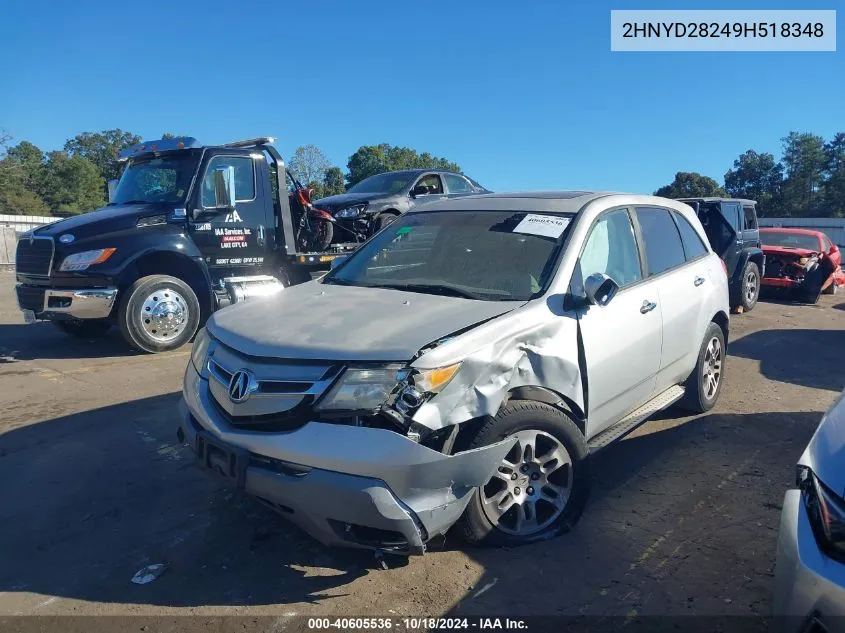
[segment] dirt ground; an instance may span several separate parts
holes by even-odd
[[[794,479],[794,465],[823,413],[844,386],[845,306],[842,296],[824,297],[817,307],[762,301],[751,314],[733,317],[725,386],[718,407],[711,414],[689,418],[670,410],[596,458],[594,492],[584,517],[571,534],[548,542],[507,550],[468,549],[453,539],[427,554],[376,572],[370,553],[326,549],[251,500],[234,497],[191,463],[190,453],[176,445],[177,403],[189,349],[152,357],[129,352],[116,331],[97,343],[72,340],[48,324],[25,325],[13,297],[13,274],[0,273],[0,615],[102,614],[383,615],[427,614],[526,615],[768,614],[779,516],[783,495]],[[129,582],[137,570],[150,563],[167,563],[166,573],[143,587]]]

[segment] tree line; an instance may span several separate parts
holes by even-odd
[[[658,189],[654,194],[671,198],[713,196],[727,196],[755,199],[758,203],[758,213],[762,216],[789,217],[845,217],[845,133],[836,133],[830,141],[812,133],[792,132],[782,139],[783,152],[779,161],[773,154],[750,149],[738,157],[724,176],[723,185],[710,177],[693,172],[678,172],[671,183]],[[45,152],[27,140],[13,144],[11,136],[0,131],[0,213],[27,215],[71,215],[88,212],[106,203],[107,181],[120,176],[121,165],[117,159],[121,149],[142,141],[141,136],[119,129],[80,133],[65,142],[62,150]],[[297,146],[287,165],[298,180],[314,190],[314,199],[342,193],[365,178],[386,171],[417,168],[460,170],[459,165],[447,159],[409,148],[382,144],[359,147],[348,159],[345,172],[314,145]],[[165,133],[161,138],[174,138],[175,134]]]
[[[782,155],[779,162],[772,153],[762,153],[749,149],[735,160],[732,168],[725,173],[723,186],[712,178],[695,172],[678,172],[672,182],[655,191],[655,195],[673,198],[688,197],[731,197],[752,199],[758,202],[757,210],[760,216],[777,217],[845,217],[845,132],[836,133],[829,142],[819,135],[801,132],[790,132],[782,141]]]
[[[97,132],[84,132],[66,141],[62,150],[45,152],[29,141],[24,140],[14,144],[11,136],[0,129],[0,214],[48,216],[67,216],[88,212],[104,205],[107,199],[107,182],[120,176],[122,166],[118,159],[120,150],[143,141],[141,136],[119,129]],[[330,162],[323,152],[313,145],[299,146],[289,160],[288,167],[298,180],[314,189],[314,199],[345,192],[347,188],[369,176],[391,170],[413,168],[431,168],[460,170],[458,165],[445,159],[404,147],[398,147],[384,144],[363,146],[349,157],[346,173]],[[176,134],[164,133],[161,138],[175,138]]]

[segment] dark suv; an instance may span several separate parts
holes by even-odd
[[[760,238],[756,210],[756,202],[752,200],[719,198],[681,198],[679,200],[693,207],[701,221],[712,247],[725,263],[730,285],[730,303],[732,309],[742,308],[745,312],[750,311],[756,304],[759,296],[761,281],[765,266],[765,259]]]

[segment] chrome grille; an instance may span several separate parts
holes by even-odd
[[[54,255],[54,243],[52,238],[32,236],[23,238],[18,241],[16,252],[16,272],[20,274],[43,277],[49,277]]]
[[[303,424],[311,414],[311,406],[328,388],[334,381],[342,367],[328,362],[320,362],[248,359],[223,346],[216,346],[210,353],[207,367],[209,374],[209,391],[221,414],[225,416],[232,425],[255,428],[265,424],[277,427],[279,423],[288,422],[295,424],[299,419]],[[254,377],[253,390],[243,402],[234,402],[229,396],[229,385],[233,374],[240,370],[248,370]]]

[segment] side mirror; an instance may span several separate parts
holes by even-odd
[[[334,258],[330,263],[330,269],[333,270],[344,262],[348,257],[348,255],[343,255]]]
[[[608,305],[615,295],[619,288],[618,284],[610,277],[602,273],[595,273],[586,278],[584,285],[584,291],[588,300],[592,304],[602,307]]]
[[[428,195],[428,187],[424,185],[417,185],[411,190],[410,194],[412,198],[417,198],[415,197],[421,196]]]
[[[230,165],[218,167],[214,169],[215,205],[216,208],[232,209],[235,205],[236,196],[235,189],[234,167]]]
[[[117,187],[119,180],[117,179],[112,179],[107,182],[108,192],[108,200],[110,203],[114,201],[115,196]]]

